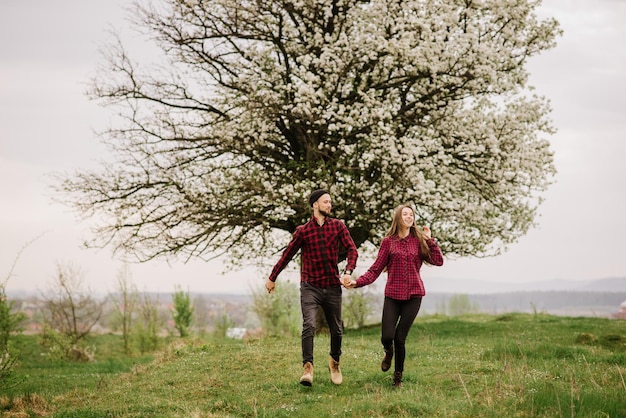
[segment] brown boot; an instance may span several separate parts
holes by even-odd
[[[402,372],[396,372],[398,371],[394,372],[393,383],[393,387],[398,388],[400,388],[402,385]]]
[[[313,365],[311,362],[307,362],[304,366],[304,372],[300,380],[300,384],[304,385],[305,386],[312,386],[313,380]]]
[[[329,355],[329,367],[332,384],[333,383],[336,385],[340,385],[342,382],[342,374],[340,370],[340,366],[339,362],[334,360],[331,355],[330,357]]]
[[[393,347],[390,349],[384,349],[385,355],[381,363],[381,369],[384,373],[390,369],[393,356]]]

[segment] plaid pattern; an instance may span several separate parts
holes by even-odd
[[[347,251],[347,270],[354,270],[358,256],[356,247],[345,224],[340,220],[326,217],[324,224],[320,226],[314,217],[308,222],[296,228],[291,240],[278,262],[274,267],[268,280],[276,281],[277,277],[301,248],[301,280],[319,288],[328,288],[341,286],[337,262],[340,242]]]
[[[375,281],[386,267],[388,271],[387,283],[385,289],[385,296],[398,300],[407,300],[415,296],[425,296],[425,289],[420,274],[420,270],[423,260],[420,254],[418,238],[409,235],[401,240],[398,236],[385,237],[381,243],[377,258],[368,271],[356,280],[356,286],[359,287],[368,285]],[[443,256],[441,250],[433,238],[427,241],[430,250],[430,259],[424,260],[435,266],[443,266]]]

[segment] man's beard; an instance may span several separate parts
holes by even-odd
[[[330,217],[330,212],[324,211],[326,210],[319,209],[319,213],[325,217]]]

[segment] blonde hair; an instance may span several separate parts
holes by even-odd
[[[409,228],[409,234],[418,239],[420,248],[420,254],[423,261],[430,259],[430,250],[426,241],[423,231],[417,227],[415,220]],[[411,210],[414,215],[415,213],[413,207],[408,204],[401,204],[395,208],[391,225],[385,237],[399,236],[399,226],[401,222],[403,209],[407,208]]]

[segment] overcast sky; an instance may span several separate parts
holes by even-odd
[[[87,81],[101,59],[97,49],[110,38],[107,31],[111,24],[136,43],[127,27],[125,7],[130,1],[40,0],[5,0],[0,5],[0,279],[6,278],[20,250],[27,245],[18,259],[7,287],[10,292],[20,289],[45,290],[54,275],[58,263],[72,264],[82,270],[86,283],[95,291],[112,291],[122,264],[112,259],[109,250],[83,250],[81,244],[88,231],[66,208],[52,202],[47,177],[49,173],[91,166],[104,152],[93,131],[105,126],[110,115],[109,111],[88,100],[84,93]],[[544,195],[545,201],[539,211],[538,225],[502,256],[478,260],[447,260],[443,267],[423,269],[424,282],[452,283],[453,279],[477,279],[493,282],[532,282],[556,279],[575,281],[626,276],[626,24],[626,0],[547,0],[540,10],[540,16],[553,16],[560,22],[564,33],[556,47],[530,62],[531,82],[540,94],[550,98],[553,109],[552,118],[559,132],[550,138],[558,171],[556,181]],[[195,262],[171,265],[159,262],[130,266],[133,280],[141,290],[171,292],[177,284],[192,291],[246,291],[261,284],[270,271],[247,270],[221,275],[221,263]],[[370,260],[361,260],[357,273],[369,268]]]

